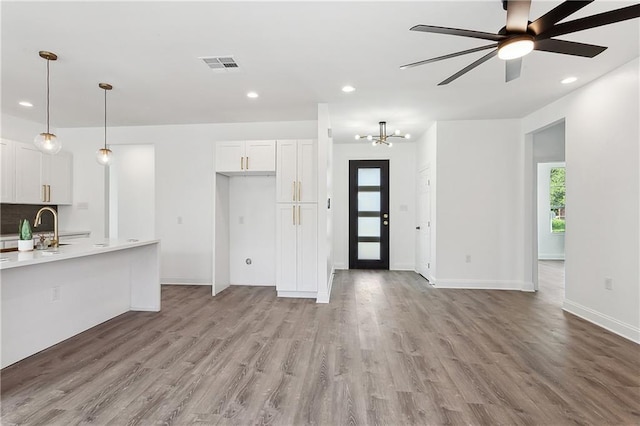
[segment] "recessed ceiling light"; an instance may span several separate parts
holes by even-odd
[[[252,91],[247,93],[247,97],[252,98],[257,98],[259,97],[258,93]]]
[[[342,87],[342,91],[346,93],[350,93],[356,90],[355,87],[349,85],[345,85],[347,86]]]
[[[27,101],[21,101],[20,100],[19,105],[26,107],[33,107],[33,104]]]
[[[577,78],[573,76],[571,76],[561,80],[562,85],[563,84],[569,84],[574,82],[577,81]]]

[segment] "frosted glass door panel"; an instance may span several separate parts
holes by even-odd
[[[380,242],[358,242],[358,260],[380,260]]]
[[[358,186],[380,186],[380,168],[360,168],[358,171]]]
[[[358,192],[358,211],[373,211],[375,212],[380,211],[380,192]]]
[[[380,237],[380,217],[358,217],[358,236],[363,237]]]

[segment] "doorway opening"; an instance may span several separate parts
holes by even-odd
[[[564,299],[564,286],[565,232],[567,224],[565,178],[566,174],[565,161],[565,125],[564,120],[536,131],[532,134],[533,148],[533,215],[534,237],[533,241],[534,269],[534,289],[542,294],[542,296],[561,304]]]
[[[389,269],[389,160],[349,160],[349,269]]]

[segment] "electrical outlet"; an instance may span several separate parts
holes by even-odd
[[[471,263],[471,255],[469,255],[467,254],[465,258],[465,262],[467,263]]]
[[[613,279],[608,277],[606,277],[604,282],[605,284],[605,289],[609,290],[613,290]]]
[[[54,302],[59,301],[60,299],[60,287],[58,286],[54,286],[56,287],[52,287],[51,292],[51,301]]]

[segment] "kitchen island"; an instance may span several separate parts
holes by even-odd
[[[81,239],[55,249],[5,253],[0,256],[1,340],[1,369],[130,310],[139,311],[160,311],[160,240],[139,241],[135,240]]]

